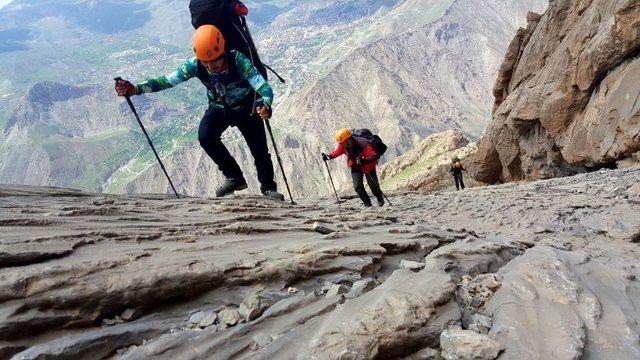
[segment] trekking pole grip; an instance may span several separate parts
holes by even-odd
[[[133,106],[133,105],[130,101],[130,96],[128,95],[123,96],[125,97],[127,101],[130,105],[132,108]],[[121,81],[123,81],[123,79],[119,76],[115,78],[114,77],[114,82],[115,80],[116,84]]]
[[[116,83],[117,85],[120,81],[124,81],[123,80],[122,78],[118,76],[119,77],[114,78],[114,80]],[[127,98],[130,96],[126,95]]]
[[[149,145],[157,160],[171,187],[177,199],[180,197],[161,159],[154,146],[152,141],[141,120],[129,95],[125,95],[125,98],[129,106],[143,133],[147,140]],[[120,76],[113,79],[116,83],[123,80]]]

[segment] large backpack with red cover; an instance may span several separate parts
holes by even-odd
[[[227,50],[236,50],[242,53],[249,58],[260,74],[267,80],[267,67],[262,63],[250,33],[245,17],[248,13],[248,9],[240,0],[190,0],[189,8],[191,13],[191,20],[192,24],[195,29],[202,25],[209,24],[218,27],[225,38]]]
[[[368,129],[358,129],[352,131],[352,136],[366,139],[372,146],[378,157],[379,158],[387,151],[388,147],[382,140],[379,136],[374,134]]]

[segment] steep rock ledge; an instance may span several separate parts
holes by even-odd
[[[610,166],[618,160],[628,158],[640,149],[640,89],[637,85],[640,81],[640,3],[634,0],[552,1],[542,17],[532,13],[528,17],[529,24],[526,29],[520,29],[510,46],[500,71],[494,90],[496,102],[492,121],[478,145],[479,151],[473,158],[476,179],[488,183],[526,179],[538,179],[569,175],[595,168]]]

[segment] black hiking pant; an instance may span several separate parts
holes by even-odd
[[[364,174],[360,169],[355,166],[351,168],[351,172],[354,188],[359,197],[366,206],[371,206],[371,200],[368,194],[365,189],[363,181],[365,176],[367,178],[367,182],[372,192],[379,202],[385,201],[384,200],[383,194],[379,186],[379,183],[376,171],[375,169],[369,172],[369,175]]]
[[[254,160],[262,192],[269,190],[277,190],[277,186],[274,180],[274,170],[267,144],[267,140],[263,120],[256,114],[251,115],[249,109],[237,112],[227,111],[209,106],[200,123],[198,136],[200,144],[207,154],[216,164],[226,178],[244,179],[242,171],[221,140],[221,135],[230,126],[234,126],[239,129],[246,141]]]
[[[459,192],[460,189],[464,190],[465,188],[465,187],[462,174],[453,174],[454,179],[456,188]]]

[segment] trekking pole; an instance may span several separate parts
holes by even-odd
[[[294,206],[296,204],[293,199],[288,182],[282,163],[276,144],[271,127],[269,120],[264,121],[271,139],[275,154],[286,186],[291,202]],[[261,98],[255,104],[261,107],[265,105]]]
[[[288,182],[282,163],[275,141],[271,127],[269,121],[267,120],[268,121],[264,121],[271,139],[275,154],[286,186],[291,202],[291,204],[295,205],[296,204],[293,199],[292,196]]]
[[[386,195],[382,190],[378,181],[375,180],[373,176],[370,175],[370,173],[366,172],[365,173],[367,180],[368,181],[372,181],[377,186],[384,198],[390,206],[393,206]]]
[[[337,193],[337,192],[330,170],[328,166],[327,160],[326,160],[323,158],[324,163],[327,169],[330,180],[331,183],[336,197],[338,206],[340,207],[341,200],[340,199]]]
[[[125,97],[128,104],[144,134],[147,139],[149,144],[167,179],[171,187],[177,198],[180,197],[175,188],[154,146],[151,139],[144,126],[129,96],[125,96]],[[117,82],[122,80],[121,76],[114,79]]]

